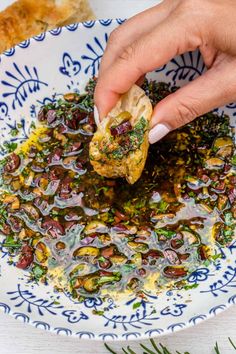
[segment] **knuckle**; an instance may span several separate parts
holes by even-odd
[[[197,7],[196,4],[196,0],[181,0],[179,5],[177,9],[178,13],[183,22],[184,23],[190,28],[194,28],[194,26],[198,28],[206,28],[206,30],[209,26],[209,20],[211,23],[212,19],[212,18],[216,18],[215,13],[216,7],[213,0],[198,0]],[[218,7],[217,10],[219,11]]]
[[[109,37],[109,42],[107,43],[111,46],[117,45],[119,41],[120,37],[120,32],[121,34],[120,28],[115,28],[117,29],[114,29],[111,33]]]
[[[196,7],[196,0],[181,0],[179,5],[176,10],[177,14],[178,17],[184,27],[192,30],[193,31],[197,29],[199,30],[200,28],[205,27],[205,23],[209,17],[209,14],[207,0],[201,1],[203,0],[198,0],[198,4]]]
[[[119,59],[126,61],[131,61],[135,56],[135,52],[136,52],[135,48],[133,44],[130,45],[125,48],[124,49],[120,55],[119,54]]]
[[[176,116],[175,114],[176,124],[179,126],[181,126],[188,123],[200,115],[199,110],[195,102],[193,103],[190,99],[188,103],[187,103],[184,101],[179,101],[176,106]]]
[[[119,54],[118,58],[120,62],[122,65],[125,64],[131,65],[131,68],[133,72],[135,72],[137,77],[140,77],[145,74],[145,70],[144,70],[142,61],[140,61],[140,59],[142,51],[139,45],[135,42],[134,43],[128,46]]]
[[[138,59],[141,59],[147,50],[145,43],[143,40],[136,40],[127,46],[123,48],[122,54],[121,52],[120,55],[120,59],[122,59],[128,61],[133,61],[135,65],[136,64],[141,61],[141,62],[143,61]]]

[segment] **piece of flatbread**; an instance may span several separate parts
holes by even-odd
[[[26,39],[39,34],[47,30],[76,22],[80,22],[90,20],[95,18],[87,0],[38,0],[40,1],[32,0],[18,0],[4,10],[0,14],[0,53]]]
[[[115,107],[99,125],[97,130],[90,144],[90,161],[96,172],[101,175],[110,178],[124,177],[131,184],[135,183],[140,177],[144,168],[147,157],[149,145],[148,136],[149,126],[149,122],[151,118],[153,109],[150,101],[143,90],[135,84],[127,93],[122,96]],[[131,125],[130,130],[118,136],[112,136],[111,132],[111,128],[117,125],[122,115],[127,123],[127,117]]]

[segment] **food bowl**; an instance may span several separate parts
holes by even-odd
[[[99,340],[122,340],[145,339],[175,332],[195,325],[221,312],[236,303],[236,241],[229,246],[218,250],[222,257],[209,267],[202,266],[193,272],[188,279],[191,290],[166,290],[155,296],[149,296],[144,300],[134,296],[117,301],[111,298],[106,299],[106,312],[102,311],[104,305],[99,297],[88,298],[81,304],[66,293],[56,293],[51,285],[35,284],[30,282],[27,274],[9,264],[6,250],[1,246],[0,308],[6,313],[21,321],[51,332],[84,339]],[[0,56],[0,103],[1,155],[5,153],[5,141],[11,144],[13,150],[16,143],[24,142],[28,137],[32,128],[32,122],[35,122],[38,109],[43,104],[51,102],[53,96],[76,90],[82,92],[89,79],[98,73],[99,66],[109,35],[113,29],[123,23],[122,19],[94,21],[71,25],[53,30],[25,41]],[[205,70],[199,51],[179,56],[149,75],[153,79],[166,82],[172,85],[181,86],[199,76]],[[233,121],[236,114],[236,105],[232,104],[218,110],[219,115],[223,112],[229,115]],[[21,129],[17,137],[11,135],[11,131],[20,125]]]

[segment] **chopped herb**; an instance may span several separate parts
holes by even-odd
[[[234,155],[231,160],[231,162],[235,167],[236,165],[236,155]]]
[[[234,223],[234,219],[232,213],[230,212],[226,212],[224,216],[225,216],[225,221],[226,225],[230,226],[231,225]]]
[[[136,309],[140,307],[141,306],[141,302],[137,302],[133,304],[133,309]]]
[[[0,161],[0,169],[1,169],[6,165],[7,161],[7,159],[3,159],[1,160]]]
[[[188,192],[188,196],[194,198],[196,197],[196,195],[193,191],[189,191],[191,192]]]
[[[189,290],[197,288],[199,285],[200,284],[195,283],[193,284],[188,284],[184,286],[185,291],[186,290]]]
[[[8,235],[4,241],[2,245],[2,247],[13,249],[17,249],[21,248],[22,245],[21,245],[20,241],[15,239],[13,235]]]
[[[32,129],[36,129],[36,125],[34,121],[32,121],[30,125],[31,130]]]
[[[32,268],[32,273],[35,280],[38,281],[46,274],[47,270],[46,268],[37,264],[35,264]]]
[[[61,302],[57,301],[52,302],[56,305],[60,305],[60,303]]]
[[[24,177],[28,177],[30,173],[30,171],[25,168],[24,170],[23,168],[22,175]]]
[[[100,310],[94,310],[91,312],[95,315],[102,316],[104,315],[104,311]]]
[[[18,135],[19,134],[19,130],[17,129],[13,129],[10,131],[10,135],[14,137]]]
[[[129,273],[133,271],[135,268],[136,270],[136,265],[132,264],[127,264],[123,265],[122,269],[124,273]]]
[[[166,201],[162,200],[158,203],[157,208],[160,213],[163,213],[168,209],[169,205]]]
[[[6,149],[8,153],[14,152],[16,149],[18,145],[18,144],[14,142],[9,142],[5,141],[3,144],[4,148]]]
[[[165,236],[165,237],[170,239],[171,238],[176,235],[176,232],[174,231],[160,228],[155,230],[156,234]]]
[[[211,258],[213,261],[217,261],[215,260],[220,259],[222,258],[222,254],[214,254],[216,255],[212,255]]]

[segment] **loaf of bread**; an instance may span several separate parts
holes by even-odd
[[[86,21],[95,18],[87,0],[18,0],[4,10],[0,14],[0,52],[1,52],[30,37],[50,29],[72,23]]]

